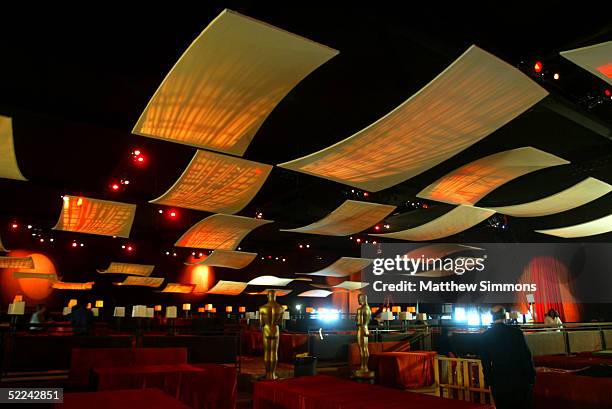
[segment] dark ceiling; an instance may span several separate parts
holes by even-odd
[[[340,50],[340,54],[307,77],[280,103],[264,123],[244,157],[273,165],[313,152],[341,140],[383,116],[430,81],[472,43],[527,71],[535,60],[543,60],[547,78],[540,81],[552,94],[513,122],[448,161],[400,185],[369,195],[368,200],[399,205],[399,215],[388,219],[394,230],[432,219],[450,207],[429,203],[427,209],[414,209],[415,194],[443,174],[480,157],[511,148],[531,145],[570,160],[572,164],[536,172],[508,183],[481,200],[480,205],[513,204],[540,198],[572,185],[590,175],[612,183],[612,102],[595,103],[608,85],[558,56],[559,51],[611,40],[612,30],[608,12],[596,13],[592,7],[565,9],[563,4],[540,9],[532,6],[510,11],[495,4],[472,11],[439,6],[420,10],[382,6],[333,8],[309,3],[289,7],[242,2],[210,3],[199,8],[171,3],[143,14],[116,8],[86,12],[14,13],[0,28],[0,114],[14,117],[14,135],[19,166],[29,182],[0,180],[0,234],[7,248],[36,248],[51,253],[66,280],[82,281],[95,276],[94,270],[112,261],[145,262],[158,265],[170,281],[190,251],[182,250],[178,258],[169,260],[165,253],[186,228],[208,214],[180,209],[179,220],[171,221],[157,213],[158,207],[146,202],[159,196],[176,180],[194,153],[193,148],[132,135],[129,131],[163,78],[192,40],[226,7]],[[244,273],[220,272],[216,278],[248,279],[263,273],[287,275],[323,267],[340,256],[358,256],[360,248],[350,239],[299,235],[279,232],[278,228],[297,227],[324,216],[348,198],[356,198],[350,187],[276,168],[265,185],[241,215],[253,216],[257,210],[276,223],[254,231],[243,243],[243,249],[289,259],[283,264],[259,260]],[[75,194],[139,204],[130,241],[137,250],[128,256],[119,246],[127,241],[50,231],[58,218],[62,194]],[[587,221],[611,213],[612,205],[609,195],[578,209],[552,216],[530,219],[507,218],[508,229],[495,229],[487,222],[445,241],[474,242],[555,241],[532,231],[537,228],[554,227]],[[53,246],[38,243],[26,230],[12,231],[8,225],[16,220],[23,226],[32,224],[34,233],[57,238]],[[129,155],[136,146],[148,156],[146,166],[134,167]],[[111,192],[108,185],[124,176],[132,182],[124,192]],[[69,249],[68,243],[75,238],[88,243],[79,255]],[[588,239],[608,242],[612,233]],[[311,249],[298,251],[298,243],[308,242]],[[560,81],[551,80],[552,71],[561,73]]]

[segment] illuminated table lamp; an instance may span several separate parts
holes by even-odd
[[[18,302],[23,301],[23,296],[21,295],[15,295],[13,300],[13,304],[14,303]]]
[[[99,317],[99,308],[97,307],[93,307],[91,310],[94,317]]]
[[[104,303],[103,300],[96,300],[95,303],[95,307],[98,308],[102,308],[104,307]]]
[[[238,309],[239,315],[240,313],[240,318],[244,318],[244,314],[246,313],[246,307],[242,306],[241,305]]]
[[[70,307],[63,307],[62,315],[65,316],[69,315],[70,313],[71,315],[72,309],[71,307]]]
[[[408,312],[412,314],[416,314],[416,307],[414,306],[410,306],[406,308],[406,312]]]
[[[92,309],[92,303],[90,302],[91,303],[87,303],[86,308],[90,310]]]
[[[137,318],[142,318],[146,317],[147,313],[147,307],[144,305],[134,305],[132,309],[132,317]]]
[[[120,306],[116,306],[114,309],[113,316],[118,318],[122,318],[125,317],[125,307]]]
[[[198,309],[198,313],[205,313],[206,311],[205,307],[199,307]]]
[[[380,309],[379,307],[371,307],[371,313],[373,314],[377,313]]]
[[[159,315],[157,314],[161,313],[162,309],[162,305],[155,305],[154,308],[155,315]]]
[[[315,313],[314,312],[314,308],[312,307],[306,307],[305,312],[309,314]]]
[[[77,305],[78,301],[75,299],[70,299],[67,305],[67,307],[72,308]]]
[[[394,320],[394,316],[392,312],[385,309],[386,310],[381,313],[381,318],[385,323],[386,330],[387,329],[389,329],[389,321],[393,321]]]
[[[186,303],[182,305],[182,308],[185,313],[185,316],[188,317],[189,317],[189,312],[191,309],[191,305],[190,303]]]
[[[24,315],[25,311],[25,301],[17,301],[9,304],[7,313],[11,316],[11,323],[10,321],[11,328],[11,332],[16,332],[16,324],[19,316]]]
[[[391,312],[393,313],[397,313],[401,312],[401,307],[399,306],[394,306],[391,308]]]
[[[167,306],[166,309],[165,318],[167,319],[168,327],[168,335],[175,335],[174,322],[178,315],[178,308],[175,306]]]
[[[206,304],[205,306],[205,310],[207,311],[211,311],[213,307],[213,304]]]
[[[212,313],[216,313],[217,311],[216,307],[212,307],[214,308],[211,308],[210,312]]]
[[[233,307],[231,306],[226,306],[225,310],[227,314],[227,317],[230,318],[231,316],[232,310],[233,312]]]
[[[152,307],[147,307],[145,313],[145,317],[148,318],[154,318],[155,312],[154,308]]]

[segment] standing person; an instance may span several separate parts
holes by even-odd
[[[552,309],[550,309],[547,313],[545,317],[544,323],[546,326],[553,327],[561,327],[563,323],[562,322],[559,314],[556,310]]]
[[[486,383],[491,387],[494,400],[497,409],[531,409],[533,386],[535,382],[535,370],[530,352],[522,332],[519,328],[511,326],[505,324],[506,310],[501,306],[494,306],[491,311],[494,322],[491,328],[482,334],[481,341],[481,356]]]
[[[73,327],[73,333],[76,335],[85,335],[89,334],[91,324],[93,323],[93,314],[91,310],[85,308],[82,303],[79,303],[73,307],[69,317]]]
[[[41,324],[46,322],[46,308],[44,304],[38,304],[36,308],[36,310],[32,315],[30,320],[30,324]],[[31,332],[32,331],[39,331],[43,329],[43,327],[39,325],[35,325],[30,327]]]

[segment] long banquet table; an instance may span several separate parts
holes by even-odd
[[[538,368],[534,393],[534,398],[533,407],[539,409],[607,409],[612,408],[612,378],[604,377],[595,377],[578,375],[572,370]]]
[[[274,381],[260,381],[254,384],[253,403],[253,409],[389,409],[492,409],[492,405],[485,405],[419,394],[321,375],[296,378]]]
[[[188,406],[161,391],[157,389],[142,389],[138,390],[125,390],[77,393],[65,393],[63,399],[63,403],[58,403],[54,405],[57,409],[130,409],[138,408],[157,409],[190,409]]]

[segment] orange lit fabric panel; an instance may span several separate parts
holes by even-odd
[[[406,254],[406,258],[413,259],[421,258],[428,259],[441,259],[459,252],[475,250],[483,250],[482,248],[452,243],[435,243],[437,244],[432,244],[412,250]]]
[[[0,115],[0,178],[11,179],[25,181],[27,180],[22,174],[18,166],[14,145],[13,131],[12,126],[12,118]]]
[[[342,257],[324,269],[310,273],[298,273],[303,274],[316,276],[337,277],[345,277],[355,273],[361,272],[365,268],[372,263],[373,260],[361,258]]]
[[[278,103],[303,79],[318,67],[336,55],[338,51],[269,25],[231,11],[225,10],[199,35],[181,57],[166,77],[150,101],[133,129],[133,133],[235,155],[242,156],[261,125]]]
[[[155,288],[159,287],[163,284],[164,278],[158,277],[149,277],[131,276],[127,276],[123,282],[114,283],[115,285],[120,286],[136,286],[153,287]]]
[[[251,263],[257,255],[257,253],[253,253],[227,250],[214,250],[211,254],[202,261],[193,264],[210,266],[213,267],[222,267],[234,269],[242,269]]]
[[[78,282],[65,282],[57,281],[52,284],[52,289],[65,290],[81,290],[79,291],[91,290],[95,282],[76,283]]]
[[[208,294],[229,295],[235,296],[241,294],[247,286],[247,283],[243,282],[228,281],[220,280],[213,288],[207,291]]]
[[[125,237],[129,237],[136,210],[136,205],[90,198],[65,195],[63,198],[63,204],[59,220],[53,229],[58,230],[109,236]]]
[[[197,223],[181,236],[175,244],[176,247],[182,247],[208,249],[235,250],[244,237],[256,228],[273,222],[268,220],[221,214],[216,214],[208,217]]]
[[[278,166],[324,178],[369,191],[379,191],[402,182],[427,170],[460,152],[501,127],[531,107],[547,95],[546,91],[514,67],[473,45],[445,70],[421,90],[383,118],[348,138],[320,151]]]
[[[280,231],[336,236],[345,236],[357,233],[367,229],[386,217],[397,207],[395,206],[350,200],[347,200],[327,216],[316,222],[306,226],[294,229],[282,229]]]
[[[516,217],[536,217],[554,214],[570,210],[588,203],[597,199],[611,192],[612,186],[595,178],[590,177],[569,188],[557,193],[539,200],[521,204],[499,207],[491,207],[490,209],[500,213]]]
[[[560,228],[540,230],[536,230],[536,232],[563,238],[570,238],[587,237],[607,233],[612,231],[612,214],[604,217],[584,223]]]
[[[24,272],[16,271],[14,272],[13,273],[13,278],[35,278],[40,279],[53,280],[53,281],[57,280],[57,275],[53,273],[49,273],[29,272]]]
[[[111,262],[108,268],[104,270],[98,270],[99,273],[104,274],[122,274],[138,276],[150,276],[153,271],[155,266],[151,265],[133,264],[129,263]]]
[[[612,86],[612,41],[602,43],[573,50],[560,52],[560,55],[605,81]]]
[[[270,290],[274,290],[277,297],[285,296],[289,294],[294,290],[291,289],[268,289],[258,292],[250,292],[246,294],[253,295],[267,295]]]
[[[165,293],[181,293],[185,294],[188,293],[192,293],[196,286],[195,284],[186,284],[172,283],[168,283],[165,288],[160,292]]]
[[[298,297],[307,297],[320,298],[324,298],[328,296],[334,292],[326,290],[321,289],[317,289],[315,290],[308,290],[298,294]]]
[[[4,257],[0,256],[0,268],[30,269],[34,269],[35,267],[32,257]]]
[[[198,150],[181,176],[165,194],[149,203],[186,208],[216,213],[233,214],[243,209],[252,199],[260,189],[266,180],[271,170],[272,166],[242,159],[205,151]]]
[[[459,233],[468,229],[487,219],[495,213],[495,211],[466,205],[461,205],[429,222],[416,227],[396,232],[379,234],[369,234],[373,236],[403,240],[420,241],[434,240],[446,237]]]
[[[554,166],[568,164],[569,162],[556,156],[532,147],[524,147],[497,153],[480,159],[460,167],[439,179],[418,193],[417,197],[453,204],[474,204],[500,186],[516,178],[531,172]]]

